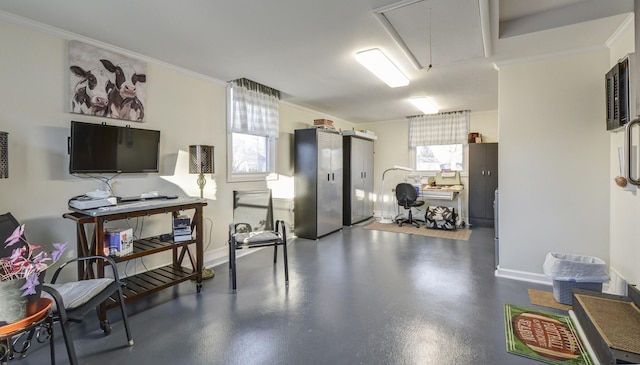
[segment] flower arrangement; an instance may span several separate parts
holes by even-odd
[[[24,243],[13,250],[10,256],[0,258],[0,281],[7,281],[19,279],[26,279],[26,283],[20,288],[23,292],[22,296],[24,296],[36,293],[36,287],[40,284],[38,280],[38,275],[60,258],[66,248],[67,243],[53,243],[54,249],[48,253],[44,251],[34,252],[43,246],[32,245],[23,237],[25,226],[21,225],[15,229],[13,233],[5,241],[5,247],[10,247],[19,242]]]

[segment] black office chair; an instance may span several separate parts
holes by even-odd
[[[125,285],[119,278],[114,261],[110,257],[100,256],[90,256],[72,259],[61,265],[54,273],[50,284],[42,283],[42,297],[50,296],[53,300],[54,320],[60,323],[69,359],[71,365],[78,363],[73,342],[70,331],[70,322],[80,323],[87,314],[105,302],[114,301],[119,301],[129,347],[134,344],[130,331],[122,290]],[[85,273],[85,280],[74,281],[61,284],[55,284],[60,273],[69,263],[82,261],[95,264],[96,260],[104,260],[106,265],[112,265],[114,278],[88,279],[88,269]],[[15,245],[8,250],[4,246],[4,242],[20,224],[11,213],[0,214],[0,255],[10,254]],[[100,325],[106,336],[112,331],[108,321],[102,321]],[[29,339],[34,334],[30,333]]]
[[[259,190],[255,191],[233,191],[233,222],[229,228],[229,267],[232,283],[232,289],[235,293],[237,288],[236,265],[236,250],[247,248],[256,248],[270,246],[274,246],[274,265],[277,261],[277,249],[280,244],[283,248],[285,282],[288,286],[288,266],[286,232],[284,221],[278,219],[274,228],[273,208],[271,190]]]
[[[414,220],[412,214],[412,208],[417,207],[424,205],[424,201],[417,200],[418,195],[415,186],[408,183],[399,183],[396,187],[396,198],[399,206],[401,206],[406,210],[408,210],[408,214],[407,218],[402,217],[396,218],[396,222],[401,227],[405,222],[419,228],[421,221],[419,220]]]

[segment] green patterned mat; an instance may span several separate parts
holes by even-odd
[[[551,364],[564,365],[590,365],[594,364],[588,353],[583,345],[569,316],[508,304],[504,308],[507,352]]]

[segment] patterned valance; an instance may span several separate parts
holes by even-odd
[[[437,145],[462,144],[466,144],[469,128],[469,110],[461,111],[415,116],[409,117],[409,147]]]
[[[266,136],[270,138],[278,138],[279,128],[279,105],[280,93],[278,90],[268,87],[247,79],[244,78],[230,81],[229,86],[231,89],[232,101],[231,105],[232,109],[232,118],[229,118],[229,124],[228,133],[241,133]]]

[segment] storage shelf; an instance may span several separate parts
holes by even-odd
[[[133,301],[142,297],[196,277],[196,272],[187,268],[176,266],[170,264],[162,267],[122,279],[122,281],[126,283],[126,287],[123,288],[123,295],[127,303]],[[109,308],[118,307],[117,298],[114,294],[107,306]]]
[[[135,240],[133,243],[133,253],[119,257],[112,257],[116,263],[122,262],[149,255],[185,246],[189,244],[195,243],[195,240],[190,240],[176,243],[173,241],[163,241],[158,238],[160,237],[151,237],[145,239]]]

